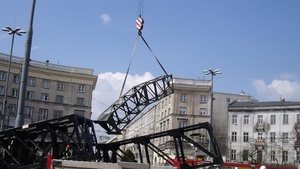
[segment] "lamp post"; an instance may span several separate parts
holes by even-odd
[[[8,32],[9,35],[12,35],[12,37],[10,53],[8,65],[8,69],[6,77],[6,82],[4,94],[3,105],[1,115],[1,131],[4,130],[4,124],[5,112],[7,101],[7,93],[9,85],[9,80],[11,65],[12,56],[14,43],[14,37],[16,33],[18,36],[22,36],[23,33],[26,33],[26,31],[22,30],[18,27],[15,29],[13,29],[8,26],[7,26],[3,28],[2,27],[2,31],[4,31]]]
[[[217,74],[221,74],[222,73],[220,69],[217,69],[213,71],[212,69],[207,69],[209,70],[203,70],[204,74],[207,75],[211,75],[211,88],[210,93],[211,91],[210,95],[211,95],[210,112],[210,123],[212,127],[213,125],[213,99],[214,101],[213,94],[213,77],[217,75]],[[208,148],[210,152],[210,150],[211,144],[209,140],[209,146]]]

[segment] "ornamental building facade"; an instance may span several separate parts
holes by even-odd
[[[300,102],[290,102],[283,99],[281,101],[263,102],[233,102],[228,108],[228,133],[230,136],[228,140],[228,146],[230,150],[227,155],[228,155],[230,161],[241,162],[253,162],[286,165],[295,165],[299,161],[300,149]]]

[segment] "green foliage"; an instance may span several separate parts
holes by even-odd
[[[132,151],[128,149],[127,149],[121,157],[121,161],[126,162],[135,162],[135,157]]]

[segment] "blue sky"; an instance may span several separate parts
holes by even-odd
[[[144,37],[168,73],[175,77],[197,79],[211,79],[203,74],[203,69],[221,69],[222,73],[214,78],[214,91],[239,94],[242,90],[246,93],[261,101],[270,100],[279,100],[280,96],[292,101],[300,101],[300,0],[294,0],[191,0],[187,1],[179,0],[144,0],[142,14],[145,21],[143,32]],[[137,0],[87,0],[37,0],[35,11],[31,59],[42,61],[48,60],[52,63],[94,69],[94,75],[100,75],[93,99],[93,109],[98,112],[101,106],[110,105],[117,97],[127,68],[131,57],[137,33],[135,26],[135,20],[139,13]],[[140,38],[139,38],[134,55],[127,87],[145,80],[165,74]],[[1,0],[0,5],[0,26],[20,27],[27,31],[32,0]],[[15,38],[14,55],[24,57],[26,35]],[[9,53],[11,38],[7,33],[0,31],[0,53]]]

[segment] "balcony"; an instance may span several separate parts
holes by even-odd
[[[300,130],[300,122],[296,122],[294,126],[294,128],[298,133]]]
[[[257,122],[254,128],[257,132],[267,132],[269,130],[270,126],[268,123],[263,122],[262,124]]]
[[[295,149],[296,148],[300,148],[300,139],[297,138],[297,139],[294,144]]]
[[[266,147],[266,143],[264,139],[258,139],[260,140],[256,140],[255,143],[255,148],[262,148]]]

